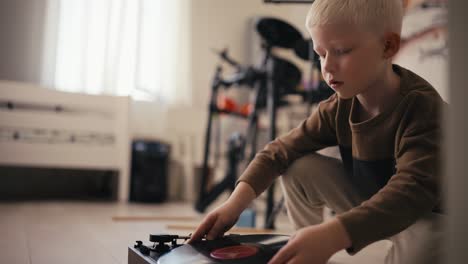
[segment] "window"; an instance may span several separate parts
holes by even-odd
[[[186,103],[190,100],[189,51],[189,1],[178,0],[48,0],[48,21],[46,25],[46,45],[43,80],[46,85],[60,90],[96,94],[129,95],[136,99],[155,100],[170,103]]]

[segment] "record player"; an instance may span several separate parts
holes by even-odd
[[[134,246],[128,248],[128,264],[175,264],[202,263],[206,264],[213,263],[242,263],[246,264],[255,263],[267,263],[281,247],[287,243],[289,236],[283,235],[262,234],[248,235],[241,235],[231,234],[215,240],[208,240],[204,239],[189,244],[184,242],[191,237],[185,236],[159,234],[150,236],[149,241],[155,244],[149,246],[144,245],[142,241],[137,241]],[[181,244],[177,241],[183,240]]]

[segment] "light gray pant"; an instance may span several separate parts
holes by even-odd
[[[327,206],[338,214],[349,210],[364,201],[346,175],[341,161],[336,159],[316,154],[310,154],[295,161],[281,178],[284,195],[289,218],[296,229],[323,222],[323,207]],[[442,244],[443,234],[441,226],[443,220],[441,215],[433,213],[423,217],[405,230],[389,238],[393,245],[389,252],[382,252],[387,255],[384,263],[400,264],[439,263],[442,256]]]

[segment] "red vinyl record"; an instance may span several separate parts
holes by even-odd
[[[239,259],[248,257],[253,256],[259,251],[258,247],[251,245],[240,245],[238,246],[231,246],[218,249],[215,250],[210,253],[210,256],[213,258],[222,260],[233,259]]]

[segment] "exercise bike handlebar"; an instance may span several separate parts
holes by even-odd
[[[228,49],[226,48],[221,51],[213,50],[220,58],[235,68],[240,71],[241,69],[242,71],[242,66],[236,61],[230,57],[229,57],[228,53]]]
[[[247,67],[243,66],[233,59],[228,55],[228,49],[223,49],[225,50],[219,51],[213,50],[221,59],[236,69],[236,72],[232,75],[228,77],[218,79],[220,84],[226,87],[229,87],[233,85],[243,85],[254,86],[255,82],[259,80],[265,76],[265,74],[258,70],[253,67],[249,66]],[[217,76],[221,75],[218,71]]]

